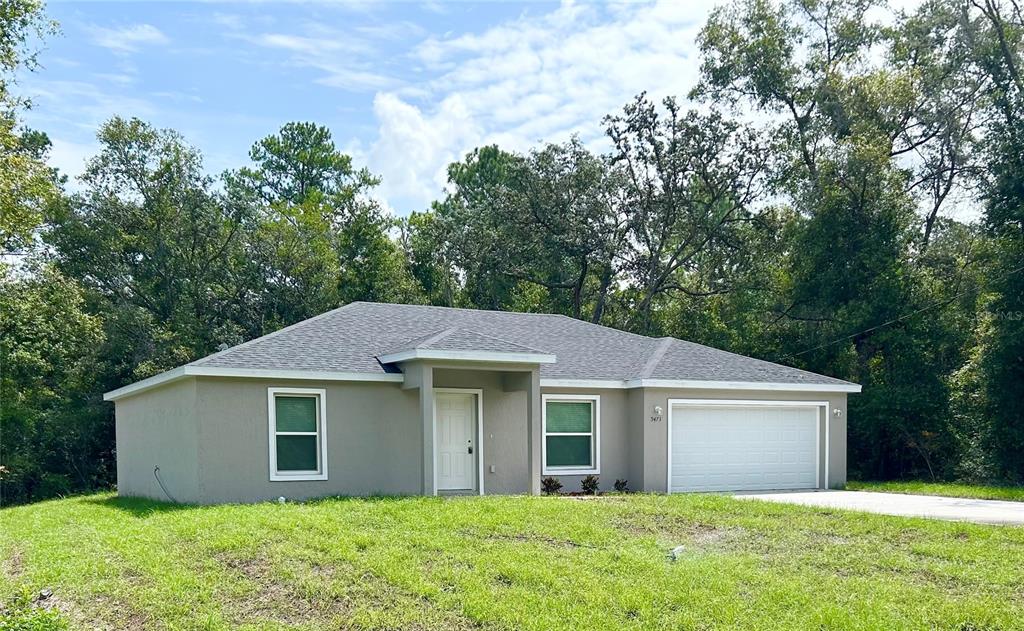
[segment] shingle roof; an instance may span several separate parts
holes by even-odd
[[[430,345],[431,349],[543,353],[555,355],[558,361],[540,366],[541,378],[618,380],[651,379],[850,385],[848,382],[672,338],[651,338],[577,320],[562,315],[517,313],[412,305],[356,302],[196,361],[190,365],[207,367],[380,373],[399,372],[397,366],[381,364],[377,357],[394,351]]]
[[[545,353],[545,351],[462,328],[453,327],[437,331],[411,341],[400,344],[385,352],[379,353],[378,357],[403,351],[420,349],[437,350],[470,351],[484,351],[496,353]]]

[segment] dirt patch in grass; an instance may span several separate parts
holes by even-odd
[[[150,628],[150,617],[120,600],[104,596],[98,596],[91,600],[88,611],[75,604],[62,600],[58,606],[67,616],[79,623],[73,628],[101,629],[105,631],[122,630],[136,631]]]
[[[234,623],[239,624],[270,620],[281,624],[294,625],[307,623],[316,618],[326,615],[344,615],[348,612],[344,602],[314,603],[300,594],[275,576],[271,563],[264,557],[248,558],[237,558],[221,554],[217,560],[231,571],[244,577],[254,588],[250,598],[233,598],[229,614]]]
[[[691,529],[689,534],[691,542],[695,545],[706,547],[715,547],[722,546],[730,542],[737,541],[746,533],[742,528],[734,527],[727,528],[704,524],[696,524]]]
[[[698,548],[714,548],[741,547],[743,541],[749,537],[747,531],[741,527],[725,527],[692,521],[683,517],[670,515],[645,514],[621,518],[615,522],[616,528],[632,535],[643,535],[654,536],[660,541],[692,546]]]
[[[509,541],[521,543],[539,543],[554,547],[573,549],[578,548],[590,548],[595,549],[595,546],[564,539],[559,539],[537,534],[530,534],[520,533],[508,535],[504,534],[494,533],[486,536],[483,538],[490,540]]]
[[[371,573],[349,565],[309,564],[294,559],[287,567],[274,567],[266,557],[237,558],[222,554],[215,557],[223,566],[245,578],[254,587],[249,596],[231,598],[226,613],[234,625],[251,624],[270,621],[284,625],[308,625],[342,629],[361,628],[354,620],[360,610],[386,611],[390,609],[397,612],[398,618],[421,618],[430,621],[404,620],[386,628],[417,629],[443,628],[455,630],[477,628],[474,623],[451,612],[438,609],[429,599],[413,595]]]
[[[151,618],[121,600],[101,594],[94,595],[82,600],[68,598],[56,591],[47,590],[36,596],[34,603],[38,607],[57,610],[70,622],[73,629],[90,629],[98,631],[138,631],[150,628]]]
[[[23,555],[20,549],[14,548],[8,557],[4,559],[0,565],[0,569],[4,575],[11,579],[16,579],[20,577],[24,571],[24,560]]]

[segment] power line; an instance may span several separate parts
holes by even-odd
[[[945,300],[934,303],[917,310],[882,323],[828,342],[795,353],[787,354],[776,361],[781,361],[798,356],[833,345],[896,323],[902,321],[938,306],[945,306],[952,303],[956,299],[965,295],[972,290],[968,289],[958,293]],[[1024,271],[1024,265],[1011,271],[998,279],[1001,280],[1009,277],[1018,272]]]

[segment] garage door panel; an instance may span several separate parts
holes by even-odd
[[[670,487],[672,491],[762,490],[814,488],[817,484],[818,460],[818,408],[810,406],[676,405],[673,410],[670,444],[671,454]]]

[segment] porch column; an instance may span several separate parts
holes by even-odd
[[[540,494],[542,465],[542,451],[541,447],[542,435],[541,397],[539,369],[535,368],[528,374],[527,405],[528,442],[529,446],[528,455],[528,465],[530,476],[529,492],[534,495]]]
[[[423,495],[436,495],[436,489],[434,473],[434,433],[433,429],[434,413],[433,370],[432,365],[416,361],[401,364],[404,377],[403,389],[419,389],[419,407],[422,453],[421,487]]]
[[[436,495],[436,484],[434,466],[434,404],[433,381],[433,368],[429,365],[419,365],[421,371],[419,383],[419,395],[422,435],[422,447],[423,477],[422,484],[423,494],[429,496]]]

